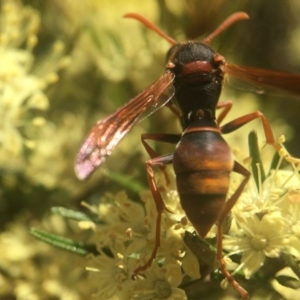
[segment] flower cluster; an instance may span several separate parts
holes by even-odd
[[[102,199],[98,207],[87,206],[95,213],[104,224],[96,224],[92,222],[80,222],[80,228],[90,228],[94,230],[98,248],[100,255],[92,256],[88,267],[100,283],[97,295],[99,299],[157,299],[187,299],[182,284],[184,278],[196,279],[200,277],[199,268],[199,260],[184,242],[184,235],[185,231],[195,232],[193,228],[186,218],[180,206],[174,183],[167,187],[162,176],[157,179],[160,191],[167,207],[172,213],[167,212],[163,213],[160,230],[160,245],[155,259],[151,267],[142,269],[135,282],[131,276],[140,265],[146,264],[155,246],[157,217],[156,208],[150,192],[144,193],[141,198],[145,205],[131,201],[123,191],[115,196],[109,195]],[[283,250],[299,260],[300,239],[299,230],[300,192],[299,188],[300,180],[297,168],[292,171],[273,170],[263,184],[257,189],[253,180],[244,190],[232,211],[232,223],[231,228],[225,236],[223,242],[223,250],[228,253],[224,258],[230,270],[234,270],[233,275],[242,270],[246,279],[251,279],[264,264],[266,257],[278,258]],[[233,176],[229,195],[233,193],[241,181],[241,178]],[[240,263],[232,262],[229,257],[235,254],[240,258]],[[208,236],[215,237],[215,227]]]
[[[223,241],[223,249],[228,251],[224,259],[234,255],[240,255],[241,259],[239,264],[231,264],[235,274],[242,270],[246,279],[250,279],[264,264],[267,258],[279,258],[283,252],[287,253],[297,260],[300,259],[299,211],[300,207],[300,184],[299,171],[298,167],[294,167],[294,171],[280,170],[276,169],[271,171],[267,179],[257,188],[253,180],[247,185],[238,202],[232,210],[233,220],[231,228],[229,232],[225,237]],[[235,189],[240,180],[238,179],[232,183],[231,189]]]
[[[7,168],[11,169],[22,168],[22,155],[24,146],[32,147],[32,137],[25,134],[33,127],[39,126],[45,122],[41,116],[33,117],[32,112],[43,111],[47,109],[49,105],[48,100],[42,90],[44,84],[41,79],[30,73],[34,57],[33,58],[32,51],[37,42],[37,38],[36,33],[38,29],[40,21],[38,14],[30,9],[23,9],[14,1],[6,1],[2,4],[0,31],[0,112],[1,116],[0,141],[0,157],[1,168]],[[21,48],[22,43],[26,43],[26,48]]]
[[[300,257],[299,246],[300,246],[299,233],[297,233],[299,215],[300,195],[300,180],[297,167],[294,171],[277,170],[273,170],[267,179],[257,189],[254,182],[250,182],[241,195],[238,202],[232,210],[234,223],[229,234],[224,240],[223,244],[225,249],[230,251],[229,256],[238,253],[242,254],[241,267],[243,270],[246,278],[249,278],[263,265],[265,257],[278,257],[281,250],[286,249],[297,257]],[[239,180],[235,180],[232,186],[232,190],[238,185]]]
[[[41,184],[47,187],[54,187],[53,183],[41,176],[41,170],[45,164],[46,158],[41,155],[41,148],[43,144],[51,152],[55,151],[43,142],[47,139],[53,144],[53,139],[49,135],[54,126],[50,121],[45,118],[45,113],[49,108],[49,99],[45,92],[47,88],[58,81],[58,72],[68,66],[70,61],[69,57],[64,56],[64,44],[59,41],[55,42],[52,48],[43,60],[36,61],[34,50],[38,42],[37,34],[40,26],[40,14],[30,7],[24,6],[19,1],[5,0],[1,3],[0,26],[0,117],[1,121],[0,128],[0,161],[1,169],[5,171],[4,179],[10,174],[27,172],[26,176],[33,182]],[[57,171],[52,177],[57,177]],[[28,163],[32,168],[28,168]]]
[[[137,276],[137,280],[132,280],[132,275],[138,267],[147,263],[155,244],[157,215],[155,205],[150,192],[143,193],[141,197],[144,204],[135,202],[127,198],[125,192],[120,192],[116,196],[108,195],[102,199],[98,207],[89,207],[99,218],[106,225],[97,225],[91,222],[84,221],[79,224],[81,228],[92,228],[95,232],[94,237],[97,241],[100,256],[93,256],[89,262],[88,270],[94,271],[94,276],[98,282],[102,282],[96,295],[101,299],[112,299],[117,295],[119,299],[187,299],[183,290],[178,288],[185,273],[192,278],[200,278],[198,261],[182,240],[182,236],[187,229],[193,230],[190,224],[188,224],[178,201],[177,193],[173,184],[173,189],[167,190],[162,186],[161,192],[169,209],[173,213],[163,213],[161,221],[160,244],[157,255],[156,262]],[[108,255],[103,249],[109,249]]]

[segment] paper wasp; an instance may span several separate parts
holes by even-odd
[[[151,158],[146,162],[146,166],[149,185],[157,208],[156,237],[155,245],[151,256],[146,264],[134,271],[135,275],[149,267],[156,256],[160,243],[160,229],[161,215],[167,209],[159,192],[154,177],[153,167],[158,167],[162,169],[169,164],[173,164],[181,204],[187,216],[201,237],[205,237],[213,224],[218,223],[217,258],[223,273],[230,283],[240,294],[245,300],[249,295],[234,279],[226,269],[222,256],[222,223],[229,212],[238,199],[249,179],[250,172],[233,159],[231,151],[221,134],[229,133],[257,118],[261,119],[267,143],[273,146],[279,152],[281,148],[275,141],[270,125],[264,115],[258,111],[244,115],[224,125],[220,125],[232,106],[231,100],[218,103],[225,75],[230,75],[262,87],[272,87],[300,95],[300,75],[285,73],[235,65],[227,63],[224,57],[214,51],[209,45],[212,40],[236,21],[248,19],[248,14],[241,12],[237,12],[229,17],[211,34],[200,42],[192,41],[178,43],[166,35],[153,24],[138,14],[132,13],[126,14],[125,17],[136,19],[168,41],[172,46],[168,53],[165,73],[155,82],[112,114],[96,123],[88,135],[79,152],[75,166],[76,175],[80,179],[85,179],[99,167],[112,152],[120,141],[142,117],[146,116],[171,101],[176,105],[175,113],[179,115],[183,131],[182,134],[143,134],[141,138],[144,146]],[[177,144],[174,153],[158,156],[145,140],[151,140]],[[240,185],[231,197],[226,201],[231,172],[236,172],[244,176]],[[161,97],[165,91],[169,91],[169,97]],[[216,109],[222,109],[220,115],[216,118]]]

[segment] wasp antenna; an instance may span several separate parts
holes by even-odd
[[[164,32],[151,22],[142,16],[136,13],[128,13],[124,15],[125,18],[129,18],[137,20],[143,24],[147,27],[155,32],[160,36],[166,40],[172,45],[174,45],[178,43],[173,39],[165,34]]]
[[[236,22],[241,20],[245,20],[249,19],[249,15],[244,12],[236,12],[231,15],[220,24],[209,36],[204,39],[203,40],[202,42],[206,44],[210,44],[211,41],[222,32]]]

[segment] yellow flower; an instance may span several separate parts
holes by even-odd
[[[132,281],[131,276],[136,269],[147,262],[154,248],[156,237],[156,222],[157,214],[154,201],[150,192],[142,193],[141,198],[145,205],[131,201],[124,192],[120,192],[116,196],[108,195],[101,200],[98,207],[85,205],[98,215],[101,223],[87,226],[80,223],[81,229],[92,228],[95,232],[95,238],[97,238],[100,255],[92,258],[92,264],[88,269],[95,272],[101,282],[101,287],[96,295],[102,299],[116,296],[120,299],[186,299],[184,291],[176,287],[182,282],[182,276],[181,267],[188,274],[194,277],[200,277],[197,259],[187,248],[182,239],[185,230],[184,226],[179,226],[183,213],[178,205],[179,201],[174,192],[164,189],[165,185],[160,184],[160,188],[166,197],[166,203],[176,209],[176,213],[163,213],[161,222],[160,235],[160,245],[157,255],[150,269],[140,272],[137,281]],[[113,254],[111,258],[104,254],[100,247],[108,247]],[[114,281],[107,282],[109,276],[114,277]],[[191,262],[194,264],[192,270],[188,270]],[[130,298],[124,297],[129,293],[133,293]],[[106,276],[106,269],[110,270]],[[116,282],[120,275],[122,278]],[[176,203],[171,204],[174,200]]]
[[[264,263],[266,256],[271,257],[278,257],[281,250],[288,244],[288,238],[286,225],[285,221],[278,212],[266,214],[260,219],[256,214],[244,218],[240,217],[236,224],[240,227],[240,235],[236,236],[226,236],[223,242],[223,248],[231,252],[227,255],[229,256],[235,254],[241,254],[242,256],[240,263],[246,278],[249,279],[253,273],[255,273]]]
[[[124,256],[120,253],[115,253],[113,252],[110,256],[106,254],[99,248],[99,255],[95,256],[89,256],[89,267],[87,267],[87,270],[91,271],[90,275],[92,279],[98,281],[98,290],[95,296],[99,299],[107,300],[112,299],[116,299],[115,296],[120,294],[119,299],[123,299],[122,296],[126,295],[132,283],[132,281],[123,260]]]
[[[155,264],[151,265],[153,266],[145,272],[145,278],[140,278],[136,284],[134,288],[133,294],[131,299],[146,300],[181,300],[188,299],[184,291],[178,287],[182,280],[182,276],[181,267],[179,263],[175,261],[168,263],[162,267],[159,267]]]
[[[226,256],[230,256],[234,254],[241,254],[241,259],[240,264],[234,272],[235,273],[242,269],[246,278],[250,278],[264,263],[266,257],[278,257],[283,249],[290,251],[290,253],[299,257],[299,249],[297,250],[300,241],[297,233],[300,204],[298,190],[300,183],[297,171],[285,171],[277,170],[272,172],[261,186],[259,191],[255,188],[251,188],[251,182],[245,189],[241,195],[239,200],[233,209],[233,225],[228,235],[226,235],[223,241],[223,248],[229,252]],[[236,181],[234,185],[239,184]]]
[[[18,1],[13,1],[5,0],[1,3],[0,22],[0,117],[1,121],[0,126],[0,164],[2,169],[14,172],[23,172],[27,166],[27,161],[25,157],[28,149],[33,150],[37,144],[35,143],[42,134],[41,128],[48,122],[43,117],[43,112],[49,108],[49,101],[44,91],[49,85],[54,83],[58,80],[57,71],[67,66],[68,62],[68,58],[63,56],[63,50],[62,43],[58,42],[54,44],[53,51],[37,64],[35,64],[35,57],[33,54],[33,50],[37,43],[37,38],[36,34],[39,28],[40,22],[40,17],[38,13],[29,7],[24,6]],[[40,166],[45,165],[44,160]]]

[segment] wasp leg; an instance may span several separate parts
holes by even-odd
[[[181,135],[177,134],[164,134],[156,133],[154,134],[142,134],[141,139],[143,145],[149,156],[152,158],[158,157],[158,155],[153,149],[145,140],[151,140],[163,142],[167,143],[176,144],[178,143],[181,137]],[[166,182],[167,186],[168,184],[169,186],[170,182],[167,172],[165,170],[165,166],[159,166],[160,170],[163,172]]]
[[[217,109],[219,109],[223,108],[223,110],[217,118],[217,124],[220,125],[220,124],[224,119],[231,109],[233,104],[231,100],[228,100],[224,101],[218,102],[217,107]]]
[[[229,283],[233,286],[233,288],[237,290],[243,299],[248,299],[249,296],[246,290],[240,286],[236,280],[232,276],[228,271],[225,264],[222,253],[223,229],[223,224],[226,217],[230,212],[233,206],[234,206],[242,192],[250,177],[250,172],[241,165],[235,161],[233,171],[244,176],[244,178],[232,196],[226,201],[225,206],[218,219],[218,224],[217,247],[217,258],[219,262],[221,270],[223,274],[227,279]]]
[[[243,116],[232,121],[222,126],[220,129],[223,134],[229,133],[236,130],[237,129],[255,119],[260,118],[262,121],[264,132],[266,139],[266,143],[271,145],[279,152],[282,148],[275,141],[275,139],[270,125],[267,119],[261,112],[257,111]]]
[[[144,271],[151,266],[152,262],[156,257],[158,249],[160,245],[161,217],[163,212],[166,211],[170,212],[166,206],[158,189],[154,176],[153,167],[163,167],[173,162],[173,154],[167,154],[165,155],[156,157],[146,161],[146,166],[148,182],[155,202],[157,212],[156,223],[155,244],[150,257],[147,262],[143,265],[134,270],[132,277],[134,280],[139,272]]]
[[[165,105],[165,106],[169,108],[174,115],[176,115],[176,116],[180,121],[181,119],[181,113],[179,109],[170,101]]]

